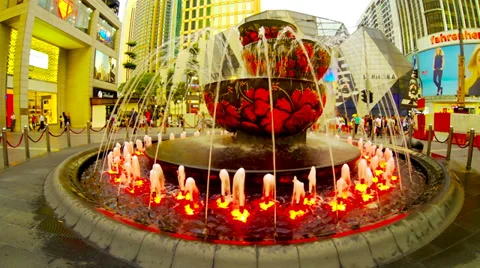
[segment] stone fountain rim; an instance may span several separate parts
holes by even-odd
[[[57,217],[82,237],[117,258],[142,266],[175,265],[181,266],[205,264],[212,268],[214,263],[220,267],[227,266],[237,266],[241,263],[263,266],[272,266],[276,263],[287,263],[291,266],[305,265],[309,263],[317,265],[319,261],[327,263],[327,267],[353,266],[372,267],[388,263],[407,255],[427,244],[447,228],[453,221],[463,205],[464,193],[461,183],[456,179],[450,177],[444,166],[424,155],[412,151],[408,151],[418,161],[431,166],[434,170],[428,170],[433,176],[445,174],[445,182],[429,201],[408,212],[403,219],[366,231],[356,232],[343,236],[332,236],[327,239],[319,239],[311,243],[279,245],[254,245],[240,246],[225,244],[216,244],[195,240],[185,240],[160,233],[155,233],[133,227],[107,217],[78,197],[79,193],[69,185],[70,181],[78,178],[78,171],[87,159],[98,152],[98,148],[91,148],[73,155],[62,162],[47,178],[44,187],[44,191],[47,203],[54,211]]]

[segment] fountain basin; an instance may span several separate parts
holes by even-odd
[[[272,119],[275,118],[273,128],[274,134],[278,136],[287,136],[306,131],[320,116],[323,112],[323,108],[326,101],[326,88],[322,85],[316,86],[315,82],[301,80],[274,78],[270,79],[266,78],[256,78],[227,80],[204,85],[204,95],[205,103],[211,116],[215,119],[217,124],[231,132],[242,131],[247,133],[266,136],[272,134]],[[272,87],[273,117],[270,111],[269,81]],[[217,105],[215,102],[217,91],[219,96]]]
[[[276,186],[280,189],[286,188],[290,190],[294,176],[308,185],[308,175],[312,166],[317,169],[317,185],[328,186],[332,185],[332,162],[338,176],[343,163],[353,167],[360,156],[359,149],[340,140],[323,136],[311,135],[302,142],[287,143],[293,139],[288,139],[283,143],[279,143],[284,140],[277,141],[275,154],[276,166]],[[242,137],[239,132],[237,135],[216,135],[212,141],[212,156],[210,182],[215,186],[220,184],[218,174],[221,169],[226,169],[230,174],[234,174],[241,167],[245,169],[247,174],[245,186],[248,193],[262,193],[263,176],[268,173],[273,174],[273,157],[272,142],[260,138],[254,139],[250,136]],[[207,136],[193,138],[162,141],[158,150],[157,160],[161,165],[167,178],[172,178],[176,181],[176,173],[178,166],[183,165],[192,177],[195,178],[199,187],[206,184],[206,176],[209,165],[210,143],[212,137]],[[147,155],[153,160],[158,149],[154,146],[146,151]],[[333,159],[329,159],[331,148]]]
[[[282,265],[287,267],[317,265],[320,261],[329,267],[372,267],[384,264],[407,255],[431,241],[450,225],[460,210],[463,203],[463,189],[460,182],[450,177],[444,167],[424,155],[410,152],[414,165],[428,175],[428,187],[420,197],[413,203],[411,208],[391,218],[350,231],[329,236],[307,240],[295,245],[270,245],[252,244],[236,245],[208,243],[201,241],[184,240],[179,236],[149,232],[147,227],[122,217],[100,213],[90,199],[85,199],[76,185],[81,172],[96,157],[97,149],[90,149],[66,159],[47,179],[45,185],[45,194],[47,202],[55,211],[56,215],[81,236],[117,257],[144,267],[199,265],[209,267],[220,267],[244,265],[271,267]]]

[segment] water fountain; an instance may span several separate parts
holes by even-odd
[[[186,136],[183,132],[177,140],[173,134],[162,137],[153,145],[149,136],[134,141],[125,141],[124,145],[106,146],[101,150],[88,150],[65,161],[49,179],[45,187],[47,200],[65,222],[81,235],[117,257],[134,262],[141,266],[202,264],[211,267],[215,258],[215,265],[255,264],[259,266],[276,266],[280,263],[289,267],[317,263],[321,260],[330,260],[329,266],[374,266],[389,262],[419,248],[443,231],[455,217],[462,203],[463,193],[458,182],[451,180],[443,167],[428,157],[394,146],[390,149],[369,141],[333,138],[320,134],[307,136],[308,129],[322,115],[327,98],[327,89],[320,80],[330,64],[329,48],[309,39],[296,36],[294,25],[277,19],[244,24],[239,28],[247,77],[212,81],[203,85],[205,103],[216,124],[234,134],[221,135],[214,129],[207,135]]]

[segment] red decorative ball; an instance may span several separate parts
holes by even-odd
[[[275,135],[282,136],[293,135],[308,129],[322,114],[326,99],[325,89],[322,84],[317,87],[315,83],[311,81],[275,78],[271,79],[272,90],[270,102],[269,81],[267,77],[258,78],[231,80],[227,80],[204,85],[204,97],[209,113],[215,119],[217,124],[231,132],[242,131],[253,134],[271,134],[273,129]],[[215,105],[215,98],[218,87],[218,102]]]

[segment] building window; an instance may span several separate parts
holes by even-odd
[[[31,122],[33,116],[35,116],[36,123],[40,123],[40,114],[43,115],[47,124],[56,124],[58,119],[57,102],[57,94],[53,93],[28,90],[28,106],[30,121]]]
[[[202,29],[203,27],[203,20],[200,20],[199,23],[199,28]]]
[[[188,31],[188,22],[185,22],[184,25],[184,31]]]
[[[196,21],[192,21],[191,24],[191,29],[194,30],[196,29]]]
[[[207,14],[205,15],[210,16],[211,14],[211,7],[207,7]]]
[[[203,6],[204,4],[204,0],[200,0],[200,6]]]
[[[192,10],[192,19],[196,18],[196,11],[198,10]]]
[[[189,18],[189,13],[191,12],[187,11],[185,13],[185,19],[188,20]]]
[[[193,0],[193,4],[192,7],[197,7],[197,0]]]
[[[204,10],[202,7],[199,11],[199,16],[202,17],[204,16]]]
[[[186,0],[186,8],[190,8],[190,0]]]

